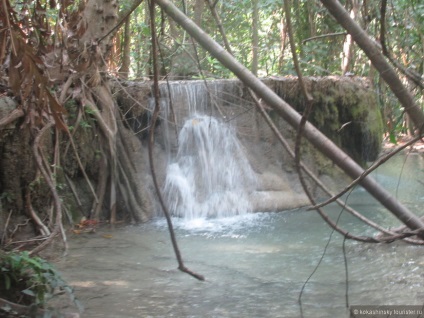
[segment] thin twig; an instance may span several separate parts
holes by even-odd
[[[345,236],[343,240],[342,248],[344,260],[345,270],[345,296],[346,308],[349,308],[349,282],[348,269],[348,265],[346,251],[346,243],[347,237]]]
[[[40,241],[44,241],[48,239],[50,237],[43,236],[41,237],[34,237],[30,239],[27,240],[15,241],[8,243],[8,245],[21,244],[27,244],[36,242]],[[30,220],[29,218],[28,220]]]
[[[313,99],[309,93],[304,82],[298,61],[295,43],[292,29],[290,13],[290,5],[289,0],[284,0],[284,6],[287,28],[294,66],[297,73],[300,87],[301,87],[301,91],[306,102],[306,106],[299,125],[298,127],[295,145],[295,164],[299,179],[303,188],[311,203],[314,204],[315,200],[306,183],[303,177],[300,158],[301,154],[300,153],[301,142],[303,131],[309,115],[312,110],[313,104],[312,105]],[[321,216],[330,226],[332,230],[322,255],[319,262],[302,287],[298,299],[301,317],[304,317],[303,312],[302,297],[305,287],[320,265],[330,242],[332,236],[335,231],[344,234],[345,237],[361,241],[367,241],[372,242],[377,240],[370,238],[353,236],[344,230],[338,227],[338,222],[344,210],[342,209],[335,223],[320,209],[316,209]]]
[[[294,159],[295,155],[293,151],[288,143],[281,134],[270,117],[265,110],[262,102],[257,99],[256,95],[252,95],[252,99],[253,99],[263,117],[281,144],[291,157]],[[336,199],[336,203],[343,208],[348,212],[359,219],[366,224],[390,236],[389,241],[400,238],[398,233],[386,229],[374,222],[364,216],[349,206],[343,201],[339,199]],[[328,195],[332,198],[334,195],[305,164],[300,160],[300,165],[303,170],[316,184],[320,188]],[[409,243],[423,245],[424,241],[414,240],[407,238],[403,239]],[[382,242],[386,240],[379,238]]]
[[[255,93],[252,90],[248,89],[249,94],[256,105],[260,112],[283,146],[290,155],[295,159],[295,154],[292,150],[279,131],[275,126],[272,120],[265,111],[261,101],[257,97]],[[337,200],[337,203],[349,212],[357,217],[367,224],[374,227],[379,230],[392,235],[396,236],[396,233],[392,233],[379,226],[375,223],[361,215],[361,214],[350,207],[340,200]],[[300,161],[300,165],[303,170],[312,178],[319,187],[331,197],[333,195],[331,191],[327,189],[325,185]],[[230,47],[225,40],[226,39],[226,35],[223,29],[220,29],[221,35],[223,37],[226,48],[229,53],[232,54],[231,48]],[[214,17],[219,25],[219,15],[215,11]],[[303,91],[306,92],[306,88],[303,84]],[[363,238],[358,237],[362,241]],[[309,95],[308,97],[310,100],[311,98]],[[302,84],[304,82],[300,80]]]
[[[11,42],[11,45],[13,52],[14,55],[17,56],[17,52],[15,42],[14,36],[10,22],[9,15],[9,8],[7,7],[6,0],[2,0],[3,8],[6,19],[7,26],[9,30]]]
[[[100,202],[92,184],[88,176],[82,163],[76,146],[74,141],[74,137],[79,126],[79,123],[81,119],[82,115],[82,110],[79,110],[72,132],[68,129],[66,132],[69,138],[69,142],[66,146],[63,154],[66,158],[69,147],[71,144],[76,159],[79,167],[85,179],[94,198],[96,203]],[[97,108],[96,108],[89,103],[87,103],[88,107],[95,112]],[[96,119],[99,119],[96,117],[95,115]]]
[[[327,241],[320,258],[312,271],[306,280],[305,280],[299,293],[298,300],[301,318],[303,318],[304,317],[303,312],[302,297],[305,289],[307,285],[318,269],[323,261],[330,243],[333,235],[335,233],[335,229],[331,227],[331,231]],[[341,215],[339,212],[339,216],[337,220],[337,223]]]
[[[149,132],[149,158],[152,177],[154,183],[160,204],[164,212],[167,222],[173,248],[179,265],[178,269],[194,277],[199,280],[203,281],[205,280],[204,276],[198,274],[188,269],[184,264],[178,246],[170,215],[162,196],[158,182],[156,177],[153,154],[154,132],[158,115],[160,111],[159,94],[159,88],[158,79],[159,75],[157,61],[157,41],[155,25],[155,4],[154,0],[150,0],[149,3],[151,28],[152,40],[152,54],[154,83],[153,88],[155,100],[155,106],[151,122],[151,126]]]
[[[297,57],[296,47],[292,30],[290,15],[290,9],[289,0],[284,0],[284,6],[286,14],[287,24],[287,30],[289,37],[292,53],[294,66],[298,75],[299,84],[301,88],[301,91],[306,102],[306,107],[298,127],[295,144],[295,164],[301,184],[308,198],[313,205],[316,205],[315,199],[308,187],[302,173],[301,160],[300,162],[301,152],[300,154],[301,141],[305,125],[313,107],[313,100],[306,87],[300,68]],[[338,226],[337,222],[332,221],[330,217],[320,208],[315,209],[327,224],[342,235],[350,239],[362,242],[373,243],[380,243],[381,241],[375,238],[367,236],[359,236],[353,235]],[[340,213],[341,215],[345,209],[343,208]]]
[[[303,44],[309,41],[310,41],[327,37],[342,36],[344,36],[348,34],[349,33],[343,32],[335,32],[337,33],[332,33],[320,35],[312,37],[302,40],[302,42]]]
[[[73,182],[68,176],[65,172],[64,174],[65,178],[73,195],[76,202],[78,206],[82,213],[83,209],[83,206],[80,199],[79,200],[79,196],[76,190],[75,186]],[[101,172],[101,176],[103,173],[104,172]],[[101,169],[100,171],[102,171]]]
[[[1,245],[5,244],[5,242],[7,239],[7,230],[11,217],[13,210],[10,210],[8,217],[5,223],[3,235],[0,243]]]
[[[172,123],[174,127],[174,131],[177,142],[178,142],[178,133],[177,120],[175,112],[172,93],[171,86],[169,81],[168,74],[165,77],[166,84],[167,88],[167,94],[169,98],[168,100],[167,107],[169,107],[171,112],[171,123]],[[165,60],[163,52],[160,45],[158,45],[157,48],[163,66],[164,64],[165,66]],[[169,121],[168,116],[165,115],[166,119],[164,120]],[[163,10],[161,14],[164,14]]]
[[[47,237],[48,236],[52,233],[50,231],[48,228],[42,221],[34,210],[32,205],[31,202],[30,190],[27,190],[25,196],[28,212],[34,222],[38,227],[42,235]]]
[[[311,209],[319,208],[327,205],[343,195],[348,191],[355,186],[368,175],[389,159],[407,147],[413,144],[422,138],[421,133],[416,137],[415,137],[403,145],[395,149],[391,152],[382,157],[376,161],[367,169],[356,179],[352,181],[352,182],[336,195],[325,201],[319,204],[317,204],[310,208]]]
[[[31,220],[32,219],[28,218],[22,223],[16,224],[14,228],[11,232],[11,233],[10,237],[12,238],[17,231],[18,231],[20,227],[27,226],[28,224]],[[11,242],[10,244],[12,244]]]
[[[109,176],[109,172],[107,168],[107,160],[105,155],[102,151],[99,166],[99,171],[104,171],[104,173],[101,173],[99,177],[96,192],[96,194],[98,198],[98,202],[93,202],[89,217],[92,218],[94,217],[95,221],[100,219],[100,213],[103,205],[104,199],[106,193],[107,181]]]
[[[206,0],[207,4],[208,4],[215,21],[217,25],[219,31],[222,36],[222,37],[224,44],[224,45],[228,52],[232,55],[234,55],[233,53],[227,37],[223,26],[222,21],[216,9],[216,3],[218,2],[212,3],[212,1],[210,0]]]
[[[67,80],[63,86],[60,94],[59,100],[58,100],[61,105],[63,105],[65,102],[67,98],[66,97],[68,91],[77,75],[73,74],[74,75],[69,76]]]
[[[65,246],[65,254],[67,249],[66,236],[64,232],[61,232],[62,213],[61,208],[61,201],[57,191],[55,182],[50,172],[45,169],[43,163],[42,159],[39,152],[40,150],[39,146],[40,140],[44,133],[54,126],[54,122],[50,122],[44,126],[37,135],[34,140],[33,148],[33,152],[36,160],[35,160],[38,168],[42,174],[48,186],[53,197],[53,200],[56,213],[56,217],[55,224],[53,230],[50,235],[45,241],[28,253],[31,255],[36,254],[42,250],[53,241],[56,236],[60,233],[62,234],[62,239]]]
[[[21,108],[17,108],[12,111],[5,117],[0,119],[0,129],[2,129],[17,119],[25,115],[22,109]]]
[[[387,47],[386,40],[386,24],[385,20],[386,14],[387,0],[382,0],[380,10],[380,42],[382,50],[383,55],[387,57],[390,62],[402,73],[409,79],[422,89],[424,89],[424,82],[422,81],[422,77],[411,69],[408,69],[401,65],[390,53]]]

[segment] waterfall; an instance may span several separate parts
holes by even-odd
[[[186,120],[178,135],[178,148],[175,158],[168,165],[164,187],[165,198],[171,213],[176,216],[188,219],[214,217],[218,218],[242,214],[251,211],[248,195],[256,189],[256,178],[237,137],[234,128],[230,125],[221,121],[216,118],[204,115],[194,115]]]

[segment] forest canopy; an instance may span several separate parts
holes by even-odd
[[[228,45],[236,59],[249,68],[260,77],[296,75],[289,43],[283,1],[270,0],[264,1],[236,1],[182,0],[174,3],[218,42],[224,46]],[[303,76],[347,75],[369,77],[380,97],[381,108],[385,116],[386,130],[390,132],[407,132],[408,128],[401,107],[371,65],[368,58],[352,40],[344,28],[339,25],[320,1],[301,0],[290,2],[290,14],[293,25],[293,34]],[[409,1],[368,1],[350,0],[341,2],[351,16],[380,46],[383,53],[397,69],[405,84],[416,96],[416,100],[422,104],[422,84],[424,45],[424,4],[417,0]],[[46,65],[51,65],[52,51],[56,57],[65,49],[69,51],[71,40],[84,33],[91,21],[77,19],[86,5],[84,1],[38,1],[11,1],[8,6],[2,6],[3,13],[8,11],[12,18],[4,20],[4,25],[14,21],[16,26],[22,30],[22,40],[33,47],[35,56],[45,59]],[[107,56],[103,57],[107,65],[104,71],[112,75],[133,79],[152,78],[151,42],[148,1],[114,1],[117,10],[107,18],[112,38]],[[160,57],[159,61],[162,78],[175,79],[226,78],[235,76],[194,42],[190,36],[166,15],[159,12],[155,16],[157,26]],[[65,71],[70,71],[63,55],[58,62]],[[88,1],[100,10],[104,10],[102,1]],[[1,56],[5,63],[8,55],[5,50]],[[49,79],[59,80],[54,73]],[[7,37],[3,37],[3,44],[7,43]],[[84,50],[80,54],[80,59],[85,55]],[[85,65],[81,63],[75,72]]]

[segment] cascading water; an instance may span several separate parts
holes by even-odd
[[[178,150],[174,161],[168,165],[164,189],[165,196],[169,209],[173,215],[189,219],[216,217],[226,217],[250,212],[249,194],[256,189],[256,177],[237,138],[235,131],[229,124],[220,121],[216,118],[204,115],[196,115],[185,121],[178,138]]]
[[[158,166],[159,176],[168,208],[174,216],[180,216],[183,225],[199,225],[199,218],[237,215],[251,211],[280,211],[307,205],[309,201],[303,193],[296,192],[296,182],[288,182],[293,178],[281,168],[288,159],[288,155],[272,145],[274,137],[268,127],[261,125],[252,109],[252,104],[245,100],[242,85],[228,81],[218,81],[206,84],[202,81],[175,82],[160,86],[161,124],[154,139],[159,146]],[[244,144],[248,147],[249,158],[256,168],[253,172],[244,154]],[[197,218],[196,222],[185,222],[185,218]],[[243,136],[243,147],[238,140],[237,135]]]

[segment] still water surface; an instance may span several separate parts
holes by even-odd
[[[315,212],[296,210],[279,213],[258,213],[216,220],[193,220],[189,222],[174,219],[178,242],[187,267],[207,277],[204,283],[178,271],[165,222],[161,218],[139,226],[130,226],[113,230],[103,229],[95,234],[78,235],[71,239],[70,255],[58,265],[65,279],[76,288],[76,294],[87,308],[81,317],[125,318],[142,317],[300,317],[298,297],[303,285],[316,267],[331,236],[331,240],[321,263],[305,288],[302,300],[304,317],[348,317],[347,302],[351,305],[422,305],[424,301],[424,247],[412,246],[401,243],[383,244],[365,244],[349,241],[345,245],[348,273],[347,285],[343,249],[343,237],[331,231]],[[400,173],[405,157],[399,157],[380,168],[374,176],[414,212],[421,215],[424,201],[424,159],[419,155],[411,155]],[[395,226],[399,223],[362,190],[357,188],[349,197],[349,202],[357,209],[383,226]],[[369,229],[343,212],[339,224],[357,234],[375,234]],[[334,206],[326,210],[335,217],[339,216],[340,208]]]

